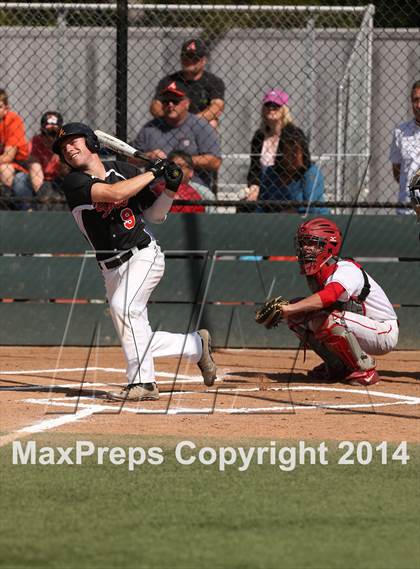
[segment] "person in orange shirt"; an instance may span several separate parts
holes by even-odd
[[[27,173],[27,165],[26,161],[29,155],[29,145],[25,133],[25,128],[23,120],[18,114],[10,110],[7,93],[4,89],[0,89],[0,183],[3,187],[0,196],[4,198],[12,194],[12,187],[17,172]]]

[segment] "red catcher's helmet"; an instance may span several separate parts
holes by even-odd
[[[301,274],[310,275],[316,274],[325,263],[334,256],[338,256],[342,242],[342,235],[339,229],[335,223],[325,218],[319,217],[310,220],[300,225],[295,236],[295,243],[296,253],[301,269]]]

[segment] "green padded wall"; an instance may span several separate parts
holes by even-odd
[[[64,336],[69,317],[71,305],[47,303],[0,303],[0,345],[60,345],[65,337],[64,345],[88,346],[92,343],[106,346],[119,344],[110,317],[107,305],[75,305],[66,336]],[[211,330],[214,345],[218,347],[243,348],[296,348],[299,342],[284,324],[273,330],[268,331],[254,322],[255,307],[247,305],[207,305],[198,321],[201,306],[173,304],[149,304],[151,328],[175,332],[184,332],[205,326]],[[419,349],[420,327],[419,308],[404,307],[396,309],[400,323],[400,338],[398,348],[403,349]]]
[[[300,275],[294,256],[293,238],[297,225],[303,220],[297,215],[263,214],[211,215],[172,214],[164,224],[154,226],[155,233],[167,254],[165,275],[151,298],[150,316],[154,327],[176,331],[196,326],[199,315],[201,324],[212,329],[215,345],[235,347],[290,347],[297,344],[284,326],[270,333],[254,324],[255,303],[263,302],[267,297],[282,294],[287,297],[308,295],[305,281]],[[80,256],[88,247],[69,213],[46,213],[0,212],[0,298],[21,300],[18,302],[0,302],[0,344],[56,345],[61,343],[70,310],[73,314],[66,338],[66,345],[89,345],[96,329],[100,345],[118,344],[105,300],[103,280],[94,258],[84,258]],[[408,216],[334,216],[344,233],[349,228],[343,251],[345,255],[365,258],[364,267],[381,284],[397,307],[401,323],[400,348],[417,348],[420,343],[420,250],[414,217]],[[266,256],[286,256],[288,261],[242,261],[232,252],[247,251]],[[74,296],[79,302],[72,307],[69,302]],[[195,256],[185,253],[197,251]]]
[[[261,255],[294,255],[293,238],[298,224],[302,222],[302,217],[296,214],[248,214],[243,213],[234,215],[224,214],[170,214],[164,224],[150,226],[164,249],[181,251],[190,250],[228,251],[241,250],[254,250]],[[0,253],[74,253],[89,250],[89,246],[80,233],[71,215],[66,212],[0,212]],[[350,256],[419,257],[418,227],[413,216],[376,215],[348,216],[330,216],[344,232],[348,229],[348,233],[342,253]]]

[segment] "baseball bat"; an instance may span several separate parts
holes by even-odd
[[[95,130],[94,132],[98,139],[100,143],[107,148],[111,149],[117,153],[130,157],[138,158],[148,163],[153,164],[155,161],[150,158],[145,154],[139,151],[127,143],[121,140],[114,136],[100,130]]]

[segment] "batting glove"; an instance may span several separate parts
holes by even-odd
[[[164,172],[164,176],[166,187],[168,190],[175,192],[177,191],[182,181],[183,177],[183,173],[180,167],[173,163],[168,163],[165,167]]]
[[[156,161],[147,169],[147,171],[152,172],[155,178],[159,178],[163,176],[165,171],[165,167],[169,164],[168,160],[164,159],[160,159]]]

